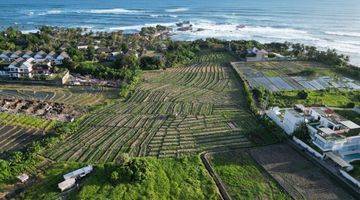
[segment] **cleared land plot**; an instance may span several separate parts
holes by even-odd
[[[272,61],[268,62],[241,62],[233,63],[233,65],[239,74],[248,81],[250,87],[255,88],[262,87],[272,92],[281,91],[306,90],[322,90],[328,88],[346,88],[354,90],[360,90],[360,82],[343,77],[334,77],[337,75],[324,65],[318,63],[298,61]]]
[[[43,134],[41,131],[33,129],[28,129],[12,126],[0,126],[0,153],[2,153],[6,151],[11,151],[18,150],[22,148],[33,141],[37,140],[43,136]]]
[[[116,162],[123,152],[135,156],[147,156],[170,157],[193,154],[206,149],[220,148],[230,146],[242,146],[246,147],[251,145],[244,135],[245,131],[254,127],[259,126],[246,107],[245,99],[241,90],[241,86],[232,73],[229,65],[225,64],[232,59],[229,55],[222,53],[202,54],[194,63],[188,66],[158,71],[150,71],[145,73],[143,82],[136,90],[129,99],[124,102],[120,102],[107,106],[86,118],[80,126],[81,130],[68,138],[61,144],[48,152],[46,156],[55,160],[68,160],[86,162]]]
[[[32,100],[46,101],[62,103],[67,104],[84,106],[89,105],[94,105],[99,104],[105,101],[110,98],[115,98],[117,94],[117,89],[111,88],[99,87],[83,86],[63,87],[41,86],[31,86],[11,84],[5,84],[0,86],[0,97],[5,99],[10,98]]]
[[[272,199],[276,200],[281,199],[291,199],[277,184],[277,183],[256,164],[248,153],[244,151],[232,151],[230,152],[218,153],[212,154],[211,158],[211,162],[213,167],[215,171],[219,176],[224,184],[228,192],[232,199]]]
[[[252,149],[250,151],[251,156],[270,173],[287,192],[295,199],[354,199],[349,194],[326,175],[323,171],[299,154],[289,146],[285,144],[277,144],[279,145],[274,145]]]

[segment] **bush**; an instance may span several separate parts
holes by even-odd
[[[110,177],[111,182],[114,184],[118,184],[121,182],[129,183],[134,182],[141,182],[145,180],[147,176],[148,170],[148,164],[145,160],[141,160],[135,159],[125,163],[120,167],[111,172]]]
[[[297,95],[299,97],[297,98],[303,99],[307,99],[308,95],[308,93],[306,91],[302,90],[303,91],[299,91]]]
[[[347,103],[346,107],[349,108],[354,108],[355,107],[355,103],[354,102],[351,102]]]

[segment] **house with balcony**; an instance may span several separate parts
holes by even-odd
[[[332,160],[343,168],[350,169],[353,167],[349,164],[352,162],[360,159],[360,126],[357,124],[339,115],[332,109],[325,107],[306,107],[302,105],[295,105],[294,108],[282,108],[275,107],[265,112],[269,118],[270,118],[289,135],[293,135],[294,132],[303,125],[306,125],[311,141],[307,141],[314,145],[328,158]]]
[[[303,124],[310,121],[313,118],[311,117],[309,108],[307,108],[300,104],[296,104],[293,108],[282,108],[276,107],[269,109],[271,110],[266,111],[267,116],[270,118],[279,126],[289,135],[291,135]]]
[[[20,78],[25,77],[32,78],[33,74],[33,70],[34,58],[23,59],[25,58],[20,57],[14,61],[7,67],[7,77],[16,78]]]
[[[324,107],[319,108],[312,108],[312,112],[311,114],[316,121],[315,123],[311,123],[307,124],[310,135],[312,139],[312,143],[318,147],[324,152],[334,154],[338,156],[343,160],[349,163],[356,160],[360,160],[360,126],[357,124],[337,114],[331,109]]]

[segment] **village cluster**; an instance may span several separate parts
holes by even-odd
[[[65,59],[70,59],[69,55],[64,51],[57,53],[53,51],[47,53],[44,51],[35,52],[29,51],[19,51],[21,50],[13,52],[5,51],[0,54],[0,59],[5,63],[11,63],[6,66],[6,64],[2,64],[3,68],[0,68],[0,77],[19,78],[32,78],[39,75],[51,75],[53,72],[53,65],[62,65]]]

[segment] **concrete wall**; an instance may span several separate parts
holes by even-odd
[[[360,182],[354,178],[346,172],[340,169],[340,172],[342,175],[343,176],[348,180],[358,187],[359,189],[360,187]]]
[[[305,143],[294,136],[293,135],[293,140],[298,144],[308,151],[316,157],[320,158],[321,159],[325,158],[323,157],[325,156],[321,154],[315,150],[313,148],[309,146]]]

